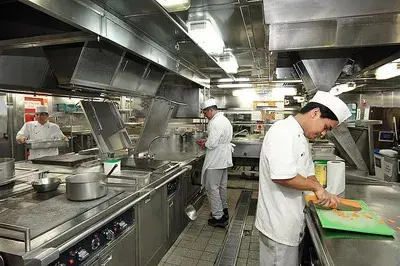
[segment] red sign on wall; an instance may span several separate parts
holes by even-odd
[[[47,99],[42,98],[30,97],[25,97],[24,100],[25,118],[25,122],[34,121],[34,116],[36,111],[36,107],[40,105],[46,105],[47,107]]]

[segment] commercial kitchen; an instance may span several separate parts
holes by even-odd
[[[87,266],[182,265],[259,265],[259,233],[254,226],[257,203],[260,153],[264,136],[274,123],[297,113],[320,90],[337,96],[346,103],[353,116],[323,137],[309,142],[318,182],[343,198],[363,201],[363,211],[337,223],[329,221],[330,210],[321,210],[310,202],[305,209],[306,229],[301,265],[400,265],[400,159],[399,155],[400,77],[399,1],[357,0],[349,1],[263,0],[0,0],[0,266],[54,266],[77,265]],[[209,98],[215,98],[219,110],[229,119],[233,128],[233,167],[229,169],[228,187],[229,225],[225,228],[214,228],[207,224],[210,207],[200,178],[206,151],[196,144],[197,140],[207,138],[208,122],[201,111],[201,104]],[[59,126],[62,137],[18,139],[19,132],[25,123],[34,121],[41,115],[40,108],[49,116],[49,121]],[[39,149],[58,149],[59,155],[31,156]]]

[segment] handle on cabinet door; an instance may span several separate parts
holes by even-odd
[[[169,204],[169,207],[172,207],[174,205],[174,201],[172,199]]]
[[[110,254],[105,260],[105,261],[101,263],[101,266],[106,266],[113,258],[112,254]]]

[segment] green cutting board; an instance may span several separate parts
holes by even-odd
[[[363,201],[357,201],[361,203],[362,210],[357,212],[358,218],[352,215],[356,212],[350,211],[342,211],[345,215],[352,218],[344,218],[340,216],[335,212],[331,210],[324,210],[316,208],[317,213],[320,221],[323,228],[350,231],[362,233],[367,233],[380,235],[393,236],[395,235],[395,231],[388,226],[386,223],[379,224],[380,219],[381,218],[374,214],[371,214],[370,210],[367,204]],[[372,217],[372,219],[365,217],[365,215]]]

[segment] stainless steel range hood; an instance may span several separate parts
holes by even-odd
[[[302,80],[307,93],[307,95],[311,96],[319,90],[325,91],[329,91],[334,85],[336,81],[340,75],[344,67],[348,60],[348,58],[321,58],[317,59],[303,59],[294,63],[293,66],[298,74]]]
[[[27,90],[51,87],[56,87],[57,82],[52,72],[42,48],[28,48],[30,49],[16,50],[8,50],[0,51],[0,88],[7,90],[12,90],[17,87],[20,90],[26,89]]]
[[[62,87],[81,86],[119,92],[134,95],[155,96],[165,74],[165,70],[139,57],[127,53],[122,49],[109,43],[102,41],[88,41],[84,43],[70,44],[44,47],[43,49],[49,61],[51,67],[54,72],[58,82]]]

